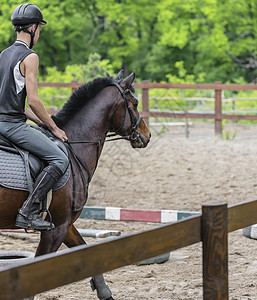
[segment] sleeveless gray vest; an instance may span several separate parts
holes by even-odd
[[[34,53],[25,43],[20,41],[16,41],[13,45],[4,50],[0,55],[0,122],[25,122],[27,118],[24,112],[25,108],[26,91],[25,84],[25,77],[21,74],[20,69],[20,64],[29,54]]]

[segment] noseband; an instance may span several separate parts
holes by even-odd
[[[125,115],[126,113],[126,109],[128,110],[131,122],[131,132],[129,135],[109,140],[110,141],[121,139],[129,140],[131,141],[135,141],[140,138],[140,135],[136,131],[140,124],[142,120],[142,116],[140,115],[141,116],[137,120],[133,113],[133,112],[129,104],[129,101],[126,95],[127,93],[131,93],[131,91],[129,89],[123,90],[119,84],[120,83],[114,82],[113,81],[113,85],[117,87],[122,96],[124,100],[125,106]],[[115,133],[113,134],[107,135],[107,137],[112,137],[118,135]],[[125,118],[124,116],[123,122],[120,128],[120,129],[124,126]],[[117,129],[116,133],[118,131]]]

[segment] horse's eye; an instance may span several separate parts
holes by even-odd
[[[136,109],[138,106],[138,100],[134,97],[132,95],[131,102]]]
[[[135,98],[132,94],[132,102],[134,107],[137,108],[138,106],[139,100],[138,102],[137,98]]]

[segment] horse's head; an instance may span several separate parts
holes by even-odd
[[[135,70],[129,76],[122,80],[122,71],[120,71],[114,80],[114,84],[117,88],[118,96],[118,102],[117,100],[116,105],[115,113],[113,119],[112,129],[118,134],[124,137],[129,140],[133,148],[142,148],[146,147],[149,142],[151,135],[148,128],[146,124],[140,115],[138,111],[138,101],[133,94],[135,90],[132,85],[135,78]]]

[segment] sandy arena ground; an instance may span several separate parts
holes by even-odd
[[[121,141],[106,144],[95,175],[90,187],[88,206],[113,206],[127,208],[152,209],[171,209],[201,211],[201,204],[216,199],[224,200],[229,204],[255,199],[257,195],[257,127],[231,126],[226,129],[231,133],[237,132],[235,140],[226,140],[215,137],[213,126],[203,126],[191,125],[189,138],[184,137],[184,127],[173,127],[165,128],[164,133],[160,134],[161,128],[152,128],[153,137],[148,147],[140,150],[133,150],[127,142]],[[106,281],[111,289],[115,300],[134,300],[159,299],[164,300],[177,299],[202,299],[202,278],[201,243],[171,253],[169,261],[162,264],[156,264],[140,266],[134,265],[121,268],[105,274]],[[245,238],[240,230],[229,235],[229,280],[230,300],[236,300],[257,299],[257,240]],[[92,292],[89,283],[89,278],[85,280],[56,289],[36,296],[35,300],[51,299],[86,300],[97,299],[96,293]],[[76,224],[77,228],[108,229],[119,230],[123,234],[155,227],[160,224],[132,222],[123,222],[80,219]],[[0,233],[1,246],[0,250],[18,250],[35,251],[40,235],[32,234],[22,234]],[[96,242],[96,239],[85,239],[89,243]]]

